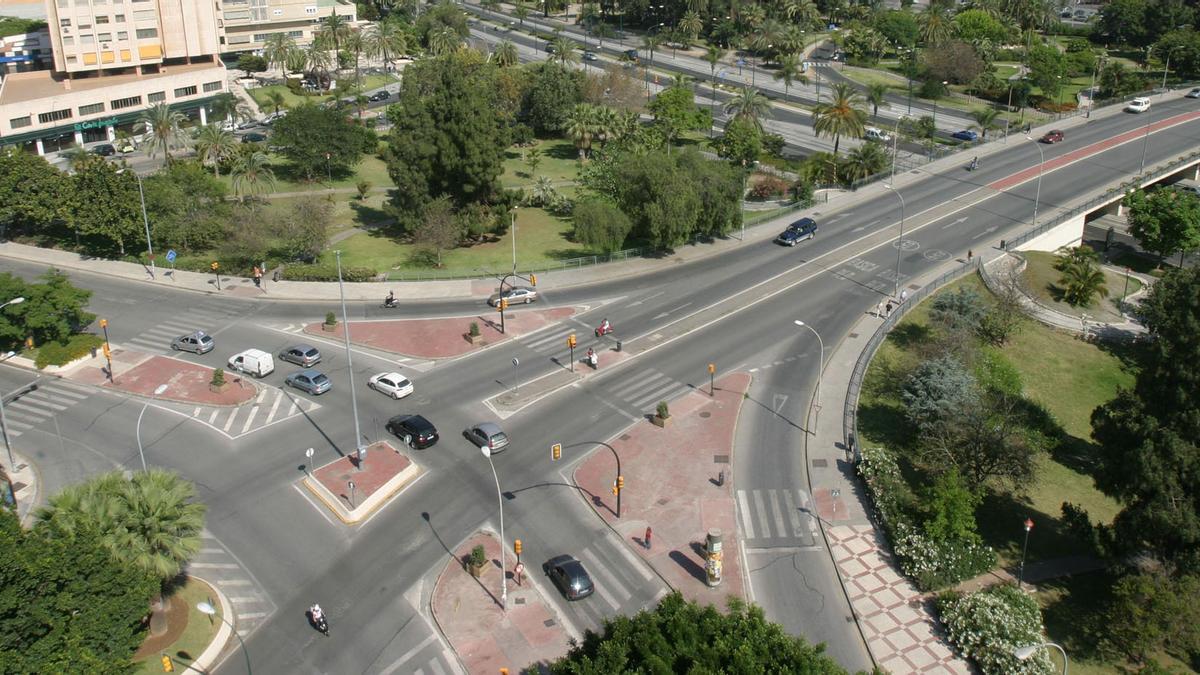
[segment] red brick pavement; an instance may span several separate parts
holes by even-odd
[[[715,398],[710,398],[706,389],[694,391],[672,403],[669,426],[662,430],[648,421],[636,423],[610,443],[620,457],[626,487],[622,495],[622,518],[615,518],[615,499],[611,491],[616,471],[612,453],[600,446],[575,470],[574,479],[590,497],[596,512],[618,531],[639,555],[648,561],[668,583],[689,598],[723,607],[725,595],[744,598],[741,557],[735,515],[731,470],[736,421],[752,376],[746,373],[734,373],[718,379]],[[724,561],[722,586],[710,590],[705,583],[703,548],[708,530],[719,527],[723,535]],[[643,536],[648,524],[653,530],[651,550],[644,549]],[[714,483],[720,470],[725,470],[725,486],[719,487]],[[723,455],[729,458],[729,463],[715,463],[714,458]]]
[[[470,673],[498,673],[502,667],[514,673],[538,662],[548,662],[565,654],[568,649],[568,634],[528,578],[542,572],[526,562],[525,583],[518,587],[512,577],[512,569],[516,562],[515,554],[508,550],[503,572],[500,565],[500,545],[498,539],[490,534],[478,533],[459,546],[438,577],[431,600],[433,615],[440,629]],[[479,579],[472,577],[461,562],[476,545],[483,545],[489,561]],[[502,573],[508,576],[508,611],[503,611],[500,602]]]
[[[321,484],[332,494],[338,496],[350,509],[360,505],[380,488],[410,465],[412,461],[385,442],[377,442],[368,447],[365,465],[360,471],[355,454],[347,455],[312,471],[313,479]],[[354,504],[350,504],[349,480],[355,483]]]
[[[230,406],[241,405],[258,395],[258,387],[248,379],[226,371],[226,388],[221,392],[212,392],[209,387],[214,369],[174,358],[148,354],[122,348],[113,349],[114,382],[109,382],[103,369],[104,359],[96,359],[70,373],[68,379],[109,387],[145,397],[154,396],[154,391],[164,383],[168,385],[167,391],[155,398],[159,400],[177,401],[207,405]]]
[[[444,358],[458,356],[498,342],[520,336],[570,317],[577,311],[573,308],[555,308],[544,310],[516,309],[505,313],[506,334],[499,333],[499,313],[492,312],[471,316],[429,319],[410,319],[352,322],[350,334],[352,342],[365,345],[385,351],[421,358]],[[320,335],[342,337],[342,323],[334,331],[324,332],[321,322],[305,325],[305,332]],[[472,322],[478,323],[483,339],[481,344],[473,345],[464,338]]]

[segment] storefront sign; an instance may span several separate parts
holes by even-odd
[[[118,120],[115,116],[107,119],[91,120],[77,123],[72,126],[77,131],[81,131],[85,129],[107,127],[116,125]]]

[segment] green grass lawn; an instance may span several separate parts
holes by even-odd
[[[1090,319],[1108,322],[1122,322],[1123,318],[1117,307],[1125,290],[1126,284],[1126,276],[1105,269],[1104,273],[1109,296],[1105,298],[1097,298],[1090,307],[1074,307],[1061,300],[1062,292],[1059,282],[1060,273],[1052,267],[1057,256],[1050,252],[1029,251],[1023,253],[1028,263],[1021,276],[1022,284],[1039,302],[1064,314],[1077,317],[1086,313]],[[1136,279],[1130,279],[1128,283],[1128,294],[1132,294],[1141,289],[1142,283]]]
[[[185,585],[172,597],[172,602],[184,603],[188,608],[187,625],[180,637],[171,646],[135,662],[133,672],[143,675],[162,672],[161,654],[170,656],[175,665],[176,672],[180,672],[205,650],[216,634],[222,624],[220,619],[203,614],[195,607],[199,601],[209,601],[220,613],[220,606],[215,594],[207,584],[190,578]]]
[[[845,66],[838,71],[848,78],[865,86],[877,84],[882,84],[894,90],[903,90],[907,92],[908,80],[902,75],[881,69],[873,69],[851,66]]]
[[[999,80],[1006,81],[1020,70],[1019,65],[1013,64],[995,64],[993,70]]]
[[[255,101],[264,112],[273,112],[273,106],[269,101],[270,92],[279,92],[283,95],[286,107],[290,109],[307,102],[316,104],[332,98],[332,94],[325,94],[309,96],[298,96],[290,91],[285,84],[277,84],[247,90],[247,92]],[[367,91],[385,86],[399,80],[392,74],[372,74],[363,77],[363,90]],[[349,78],[353,81],[353,75]]]
[[[565,139],[538,140],[536,147],[541,151],[541,157],[536,172],[532,172],[526,160],[530,148],[509,147],[505,152],[504,171],[500,178],[502,185],[507,188],[527,187],[533,185],[537,176],[545,176],[556,183],[577,180],[579,167],[578,152],[573,143]]]
[[[271,167],[276,177],[274,192],[300,192],[330,188],[355,188],[358,180],[366,180],[374,187],[387,187],[392,185],[385,162],[376,155],[365,155],[351,173],[346,176],[333,175],[333,182],[329,183],[325,173],[319,172],[311,182],[294,172],[285,157],[272,153],[268,153]],[[230,189],[232,195],[232,181],[228,174],[222,174],[220,178]]]

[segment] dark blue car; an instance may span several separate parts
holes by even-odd
[[[972,130],[960,130],[952,133],[952,138],[970,142],[978,139],[978,133]]]
[[[776,243],[787,246],[793,246],[802,241],[813,238],[818,229],[816,222],[813,219],[805,217],[793,222],[788,228],[775,239]]]

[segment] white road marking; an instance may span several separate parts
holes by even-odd
[[[777,492],[774,488],[769,490],[770,497],[769,501],[773,515],[776,527],[776,531],[783,535],[785,534],[787,530],[785,526],[782,514],[779,508],[778,501]]]
[[[794,536],[798,537],[802,536],[801,524],[798,510],[790,490],[784,492],[784,496],[790,522],[792,526],[792,531]]]
[[[238,410],[233,408],[222,430],[227,433],[231,427],[235,418],[236,418]]]
[[[386,668],[380,672],[380,675],[389,675],[392,673],[430,643],[436,640],[436,635],[431,634],[407,652],[402,655],[395,661]]]
[[[254,405],[241,429],[241,433],[246,433],[252,424],[258,413],[260,408],[258,404]]]
[[[581,557],[587,561],[592,569],[591,574],[601,576],[605,586],[615,590],[621,598],[622,602],[627,600],[631,597],[631,593],[624,588],[608,571],[606,566],[602,564],[598,558],[588,550],[584,549],[581,553]],[[614,609],[618,609],[619,605],[613,604]]]
[[[742,524],[742,538],[747,539],[753,539],[755,535],[748,503],[745,490],[738,490],[738,497],[739,513]]]
[[[274,402],[269,412],[265,423],[268,425],[274,420],[276,413],[282,402],[284,397],[280,391],[276,397]]]
[[[754,490],[753,493],[756,513],[759,522],[763,523],[765,531],[762,536],[766,537],[770,537],[769,527],[769,523],[763,502],[762,495],[759,490]]]

